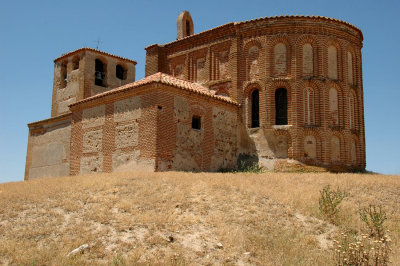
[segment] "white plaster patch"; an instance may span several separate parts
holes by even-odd
[[[105,105],[101,105],[95,107],[83,110],[82,121],[82,126],[83,128],[87,128],[104,125],[105,120]]]
[[[114,103],[114,122],[118,122],[137,119],[141,117],[141,97],[139,96],[135,96],[137,97],[133,97],[118,101]]]
[[[112,157],[112,161],[113,172],[119,172],[142,171],[148,171],[153,172],[155,169],[155,160],[153,159],[145,159],[140,157],[140,150],[135,150],[132,152],[128,153],[124,153],[120,151],[115,152]]]
[[[314,136],[310,135],[304,138],[304,157],[307,158],[316,159],[317,154],[316,153],[316,140]]]
[[[258,78],[259,72],[258,62],[259,54],[259,49],[257,46],[253,46],[249,49],[248,56],[249,64],[248,68],[249,74],[248,72],[250,81],[251,80],[254,80]]]
[[[199,164],[202,160],[202,153],[201,144],[203,140],[203,130],[196,130],[185,124],[179,123],[177,125],[177,137],[176,150],[175,155],[173,161],[173,168],[185,171],[190,171],[201,170],[201,165]]]
[[[94,152],[98,152],[102,150],[102,139],[103,131],[101,130],[98,130],[94,131],[90,131],[85,133],[83,137],[83,152],[86,153]]]
[[[121,148],[133,146],[137,146],[138,144],[139,127],[138,123],[134,123],[130,124],[121,126],[117,126],[115,129],[115,143],[117,148]]]
[[[174,99],[174,117],[182,121],[189,119],[189,109],[187,101],[185,98],[179,96],[175,96]]]
[[[91,173],[102,172],[103,166],[103,156],[101,155],[97,155],[99,156],[95,156],[85,157],[81,158],[80,165],[80,173],[82,174]]]
[[[220,168],[225,168],[234,167],[236,163],[236,148],[237,144],[236,135],[236,123],[237,118],[235,113],[217,107],[213,107],[213,121],[214,137],[215,141],[214,146],[214,153],[211,160],[211,170],[217,170]]]

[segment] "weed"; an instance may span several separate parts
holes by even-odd
[[[236,169],[222,168],[218,169],[218,172],[225,173],[245,173],[243,172],[250,173],[263,173],[265,169],[256,162],[251,163],[253,164],[246,163],[246,162],[242,160]]]
[[[326,185],[320,193],[319,204],[319,209],[321,213],[327,217],[329,221],[334,222],[335,218],[339,211],[339,205],[346,196],[347,198],[347,193],[343,191],[342,192],[339,188],[335,191],[331,190],[330,185]]]
[[[383,237],[384,233],[384,228],[383,224],[387,218],[385,211],[382,210],[381,206],[377,206],[373,205],[370,204],[368,208],[364,208],[359,210],[361,220],[365,222],[370,231],[370,236],[374,237],[379,238]]]
[[[242,160],[238,168],[237,172],[241,172],[256,173],[260,173],[264,172],[264,168],[257,163],[258,162],[253,162],[253,164],[251,165],[245,165],[247,164],[243,161]]]
[[[348,235],[342,233],[339,241],[334,239],[334,246],[335,252],[334,257],[336,265],[381,265],[389,265],[389,254],[391,250],[390,245],[391,240],[388,235],[384,235],[381,239],[377,240],[368,236],[368,234],[362,234],[354,239],[350,239]]]
[[[118,254],[116,254],[113,259],[113,266],[124,266],[125,264],[124,259]]]

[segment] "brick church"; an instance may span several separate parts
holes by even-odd
[[[82,48],[55,58],[51,118],[28,124],[29,132],[25,176],[25,180],[49,176],[64,176],[100,172],[153,171],[213,171],[236,168],[240,162],[255,162],[272,170],[276,163],[283,160],[325,167],[342,166],[346,169],[365,169],[365,144],[361,47],[364,38],[360,29],[344,21],[318,16],[290,16],[270,17],[226,24],[194,35],[193,21],[189,12],[185,11],[177,17],[177,39],[167,44],[155,44],[145,48],[146,52],[145,78],[135,82],[135,61],[90,48]]]

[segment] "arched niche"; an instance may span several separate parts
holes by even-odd
[[[330,79],[334,79],[334,80],[338,79],[338,53],[337,48],[333,45],[329,45],[328,48],[328,78]]]

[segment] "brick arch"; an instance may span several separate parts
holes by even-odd
[[[204,106],[197,103],[195,104],[190,104],[189,111],[191,116],[192,115],[198,115],[204,117],[207,111],[205,107]]]
[[[361,155],[360,151],[361,151],[359,138],[357,135],[353,134],[351,134],[350,141],[355,143],[355,158],[356,158],[355,162],[355,166],[361,166]],[[351,144],[350,142],[349,161],[353,166],[354,164],[352,161],[352,142]]]
[[[355,85],[359,82],[357,82],[358,78],[357,58],[356,53],[354,48],[351,44],[347,44],[344,48],[345,54],[345,60],[344,69],[345,67],[344,75],[346,83],[351,85]],[[353,73],[352,83],[349,82],[349,72],[348,57],[347,53],[350,53],[352,57],[352,75]]]
[[[346,97],[347,102],[345,104],[349,105],[347,107],[348,112],[347,113],[349,124],[349,128],[351,129],[355,129],[355,130],[359,129],[358,108],[359,104],[358,102],[357,93],[354,89],[350,89],[347,94]],[[352,98],[353,102],[351,104],[351,100]]]
[[[337,53],[337,80],[343,80],[343,62],[342,57],[343,57],[342,53],[341,46],[337,40],[333,39],[329,39],[321,46],[324,48],[323,57],[323,62],[324,62],[323,66],[323,70],[322,72],[325,77],[328,77],[328,48],[333,45],[336,49]]]
[[[297,71],[299,75],[303,77],[310,76],[310,74],[304,73],[303,68],[303,46],[306,44],[310,44],[312,48],[313,56],[312,63],[313,61],[313,68],[312,72],[311,77],[316,76],[318,76],[318,47],[317,42],[313,36],[306,34],[304,34],[299,37],[296,41],[295,50],[296,48],[296,53]]]
[[[256,39],[252,39],[245,44],[243,48],[244,63],[245,69],[245,80],[249,81],[252,80],[259,80],[262,75],[263,70],[262,68],[263,64],[261,61],[263,58],[261,42],[260,41]],[[253,65],[254,61],[249,55],[249,52],[252,47],[256,47],[258,48],[258,52],[257,61],[255,65]]]
[[[270,41],[269,46],[270,51],[269,54],[271,54],[270,60],[271,76],[286,76],[290,75],[291,69],[291,58],[292,54],[291,49],[292,49],[291,44],[287,35],[278,35]],[[275,64],[275,46],[279,44],[279,43],[283,43],[285,45],[286,49],[286,72],[281,74],[277,74],[276,72],[277,70]]]
[[[329,151],[328,156],[329,154],[328,159],[329,163],[332,163],[333,158],[333,154],[332,139],[333,137],[337,137],[339,140],[339,160],[338,160],[333,163],[338,164],[342,164],[345,162],[346,158],[346,152],[344,138],[342,133],[338,131],[334,131],[329,134],[328,135],[328,147],[327,151]]]
[[[248,84],[244,90],[243,104],[245,107],[245,117],[246,125],[249,129],[251,127],[252,115],[252,93],[256,90],[260,91],[259,92],[259,120],[260,128],[265,122],[263,116],[263,115],[265,108],[265,100],[264,95],[261,84],[258,82],[253,82]]]
[[[281,136],[282,136],[286,138],[287,142],[286,141],[287,147],[287,156],[288,158],[292,158],[294,157],[293,153],[292,138],[291,134],[287,130],[283,130],[277,129],[279,130],[274,130],[273,133],[277,141]],[[279,142],[278,145],[279,147]],[[275,152],[276,154],[276,151]]]
[[[103,70],[102,71],[98,71],[101,69],[96,69],[96,63],[93,64],[95,65],[94,69],[95,75],[93,76],[93,80],[96,82],[94,83],[99,82],[96,84],[100,84],[100,82],[95,80],[99,77],[101,76],[97,73],[99,72],[103,72],[102,79],[103,81],[101,86],[106,87],[107,85],[108,74],[107,68],[108,62],[106,58],[102,56],[96,56],[94,60],[94,62],[96,62],[98,60],[102,63],[103,67],[102,65]]]
[[[328,80],[325,85],[325,89],[323,93],[325,95],[325,99],[327,99],[327,102],[325,102],[325,110],[327,110],[328,114],[330,109],[329,107],[329,92],[331,88],[335,88],[337,90],[338,106],[338,114],[339,118],[338,125],[339,128],[344,128],[345,115],[344,110],[345,110],[344,101],[345,96],[343,87],[337,82]],[[329,127],[329,121],[327,121]],[[324,97],[322,97],[320,98],[324,98]]]
[[[298,104],[299,108],[297,111],[298,114],[305,114],[305,97],[304,93],[307,88],[311,88],[313,90],[314,96],[314,125],[321,125],[321,115],[323,108],[320,107],[322,103],[324,86],[322,82],[318,80],[302,80],[297,86],[297,87],[301,93],[301,103],[299,106]],[[301,116],[300,124],[305,124],[305,122],[304,115]]]
[[[76,55],[72,58],[71,63],[72,61],[72,70],[80,69],[79,68],[79,63],[81,58],[80,55]]]
[[[289,125],[293,123],[292,116],[293,112],[295,111],[293,105],[291,104],[293,95],[292,97],[293,90],[291,85],[290,82],[286,81],[278,80],[280,81],[274,81],[270,83],[267,84],[266,88],[266,96],[267,112],[271,115],[269,115],[267,124],[271,125],[275,125],[276,114],[275,107],[275,93],[277,89],[283,88],[287,90],[288,111],[288,123]]]
[[[304,158],[305,163],[318,164],[322,162],[322,139],[320,134],[317,130],[309,129],[305,129],[303,132],[301,147],[302,156],[300,156],[300,158]],[[312,136],[315,138],[316,142],[316,159],[314,160],[309,160],[305,157],[304,153],[305,139],[307,136]]]

